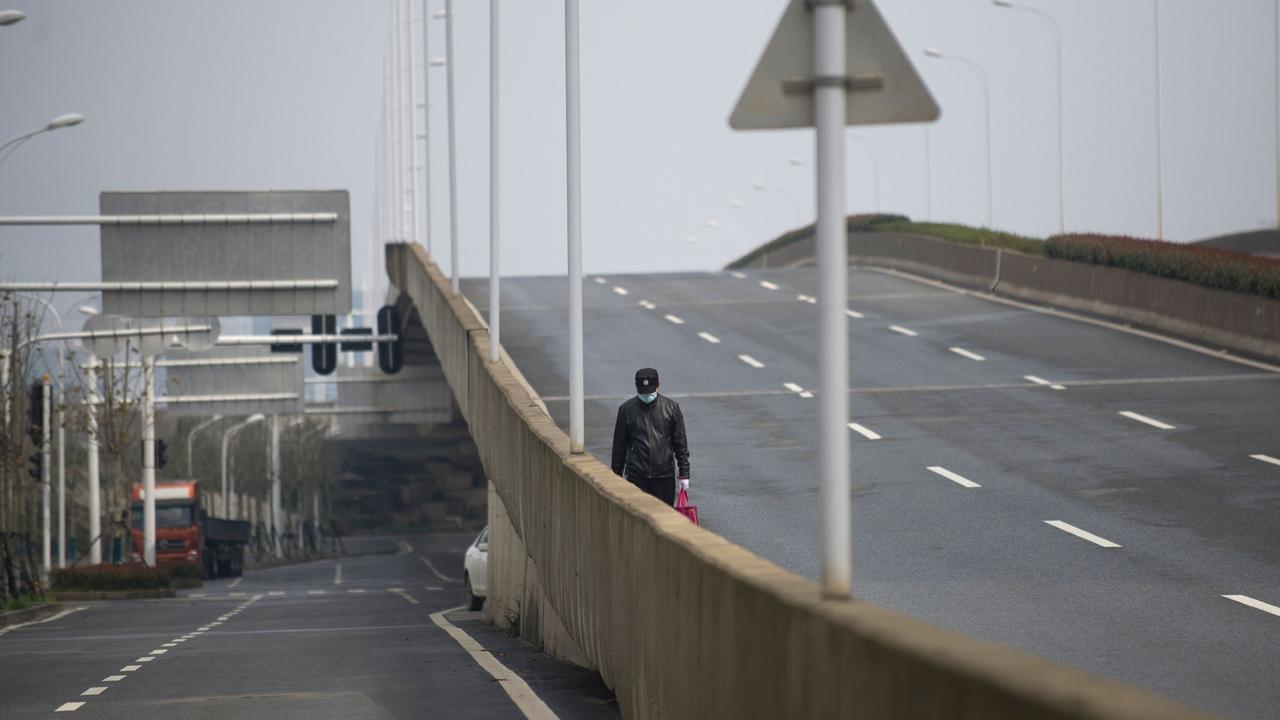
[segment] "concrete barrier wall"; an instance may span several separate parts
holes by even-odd
[[[490,612],[500,624],[518,625],[521,635],[558,655],[596,669],[616,694],[625,718],[1018,718],[1177,719],[1203,716],[1132,687],[1111,683],[1015,651],[944,631],[863,602],[824,602],[816,585],[689,523],[658,500],[639,492],[590,455],[569,455],[567,439],[508,360],[488,363],[488,334],[473,307],[450,294],[449,284],[418,246],[392,245],[387,250],[388,275],[416,304],[491,477]]]
[[[888,267],[935,278],[975,290],[1078,310],[1194,339],[1213,346],[1280,359],[1280,301],[1214,289],[1127,270],[958,244],[928,237],[891,233],[851,233],[848,240],[851,262]],[[806,238],[755,258],[751,267],[780,267],[811,263],[814,256],[813,238]]]

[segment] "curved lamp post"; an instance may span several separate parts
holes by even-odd
[[[260,413],[251,416],[244,421],[228,428],[224,433],[222,443],[221,461],[222,497],[222,509],[224,518],[230,519],[230,496],[234,491],[234,476],[231,480],[231,489],[229,493],[228,488],[227,457],[230,440],[245,427],[265,419],[265,415]],[[240,509],[237,503],[237,515]]]
[[[7,26],[15,24],[24,20],[26,16],[22,11],[16,10],[4,10],[0,12],[0,26]]]
[[[39,128],[20,134],[0,143],[0,154],[11,147],[15,148],[35,136],[40,134],[78,125],[85,120],[83,115],[76,113],[67,113],[54,118],[45,125]],[[2,165],[7,156],[0,156],[0,165]]]
[[[986,169],[987,189],[987,201],[986,224],[988,228],[993,225],[992,157],[989,79],[985,70],[976,60],[968,57],[944,52],[936,48],[931,47],[924,50],[925,55],[931,58],[956,61],[966,65],[975,71],[980,80],[984,98],[983,108],[985,123],[985,140],[987,155]]]

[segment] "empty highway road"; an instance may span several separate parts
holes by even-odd
[[[1237,718],[1271,718],[1280,706],[1280,420],[1280,372],[1274,367],[1100,323],[1084,322],[876,269],[849,271],[854,595],[946,628],[1005,644]],[[692,457],[692,495],[708,528],[793,571],[817,580],[820,542],[816,449],[817,277],[812,267],[751,272],[589,277],[585,286],[587,449],[607,463],[617,405],[631,395],[634,369],[654,365],[661,373],[663,391],[681,402],[687,421]],[[567,294],[562,277],[503,280],[503,344],[563,428],[567,423]],[[468,280],[463,290],[482,312],[487,306],[486,281]]]

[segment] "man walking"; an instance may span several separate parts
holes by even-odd
[[[656,369],[642,367],[635,375],[636,396],[623,403],[618,412],[613,439],[611,464],[613,471],[641,489],[671,505],[675,502],[677,477],[683,490],[689,486],[689,455],[683,415],[678,404],[669,398],[658,395],[659,377]]]

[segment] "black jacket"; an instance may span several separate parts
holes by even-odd
[[[646,404],[635,396],[621,405],[618,412],[613,439],[611,465],[614,472],[629,478],[644,477],[668,478],[673,476],[673,464],[678,466],[678,477],[689,477],[689,453],[683,416],[678,403],[660,394],[652,404]]]

